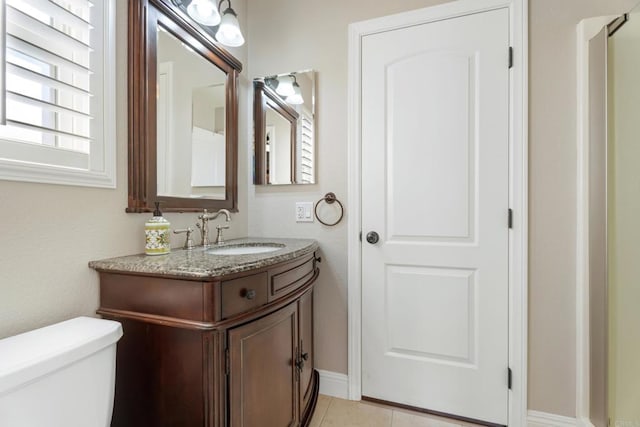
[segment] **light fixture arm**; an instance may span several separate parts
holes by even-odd
[[[222,11],[221,6],[225,1],[228,3],[228,9],[230,9],[234,14],[235,16],[235,13],[232,8],[230,0],[220,0],[218,3],[218,8],[219,12],[221,9]]]

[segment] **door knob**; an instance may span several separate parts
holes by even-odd
[[[367,242],[371,244],[374,244],[378,242],[379,241],[379,237],[378,233],[374,231],[371,231],[367,233],[366,238]]]

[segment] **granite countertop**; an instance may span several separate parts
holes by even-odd
[[[228,240],[223,246],[213,245],[205,250],[200,245],[192,250],[174,249],[169,254],[151,256],[140,254],[106,259],[89,262],[89,267],[99,271],[122,273],[131,273],[199,279],[208,279],[251,270],[291,260],[314,251],[318,249],[317,241],[310,239],[252,238]],[[208,254],[207,251],[218,248],[233,246],[261,246],[270,243],[281,244],[285,246],[272,252],[237,255],[220,255]]]

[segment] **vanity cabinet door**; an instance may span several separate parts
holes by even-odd
[[[313,291],[309,289],[300,299],[298,303],[299,319],[300,348],[299,352],[300,370],[300,390],[299,388],[301,407],[301,412],[306,410],[313,391],[314,354],[313,327]]]
[[[298,425],[298,398],[296,356],[298,352],[298,322],[297,301],[286,307],[255,321],[229,330],[228,334],[229,352],[229,393],[230,427],[289,427]]]

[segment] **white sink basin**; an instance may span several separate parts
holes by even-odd
[[[242,255],[266,253],[276,251],[285,247],[283,244],[271,244],[267,243],[265,244],[241,245],[233,245],[220,247],[207,250],[207,254],[218,255]]]

